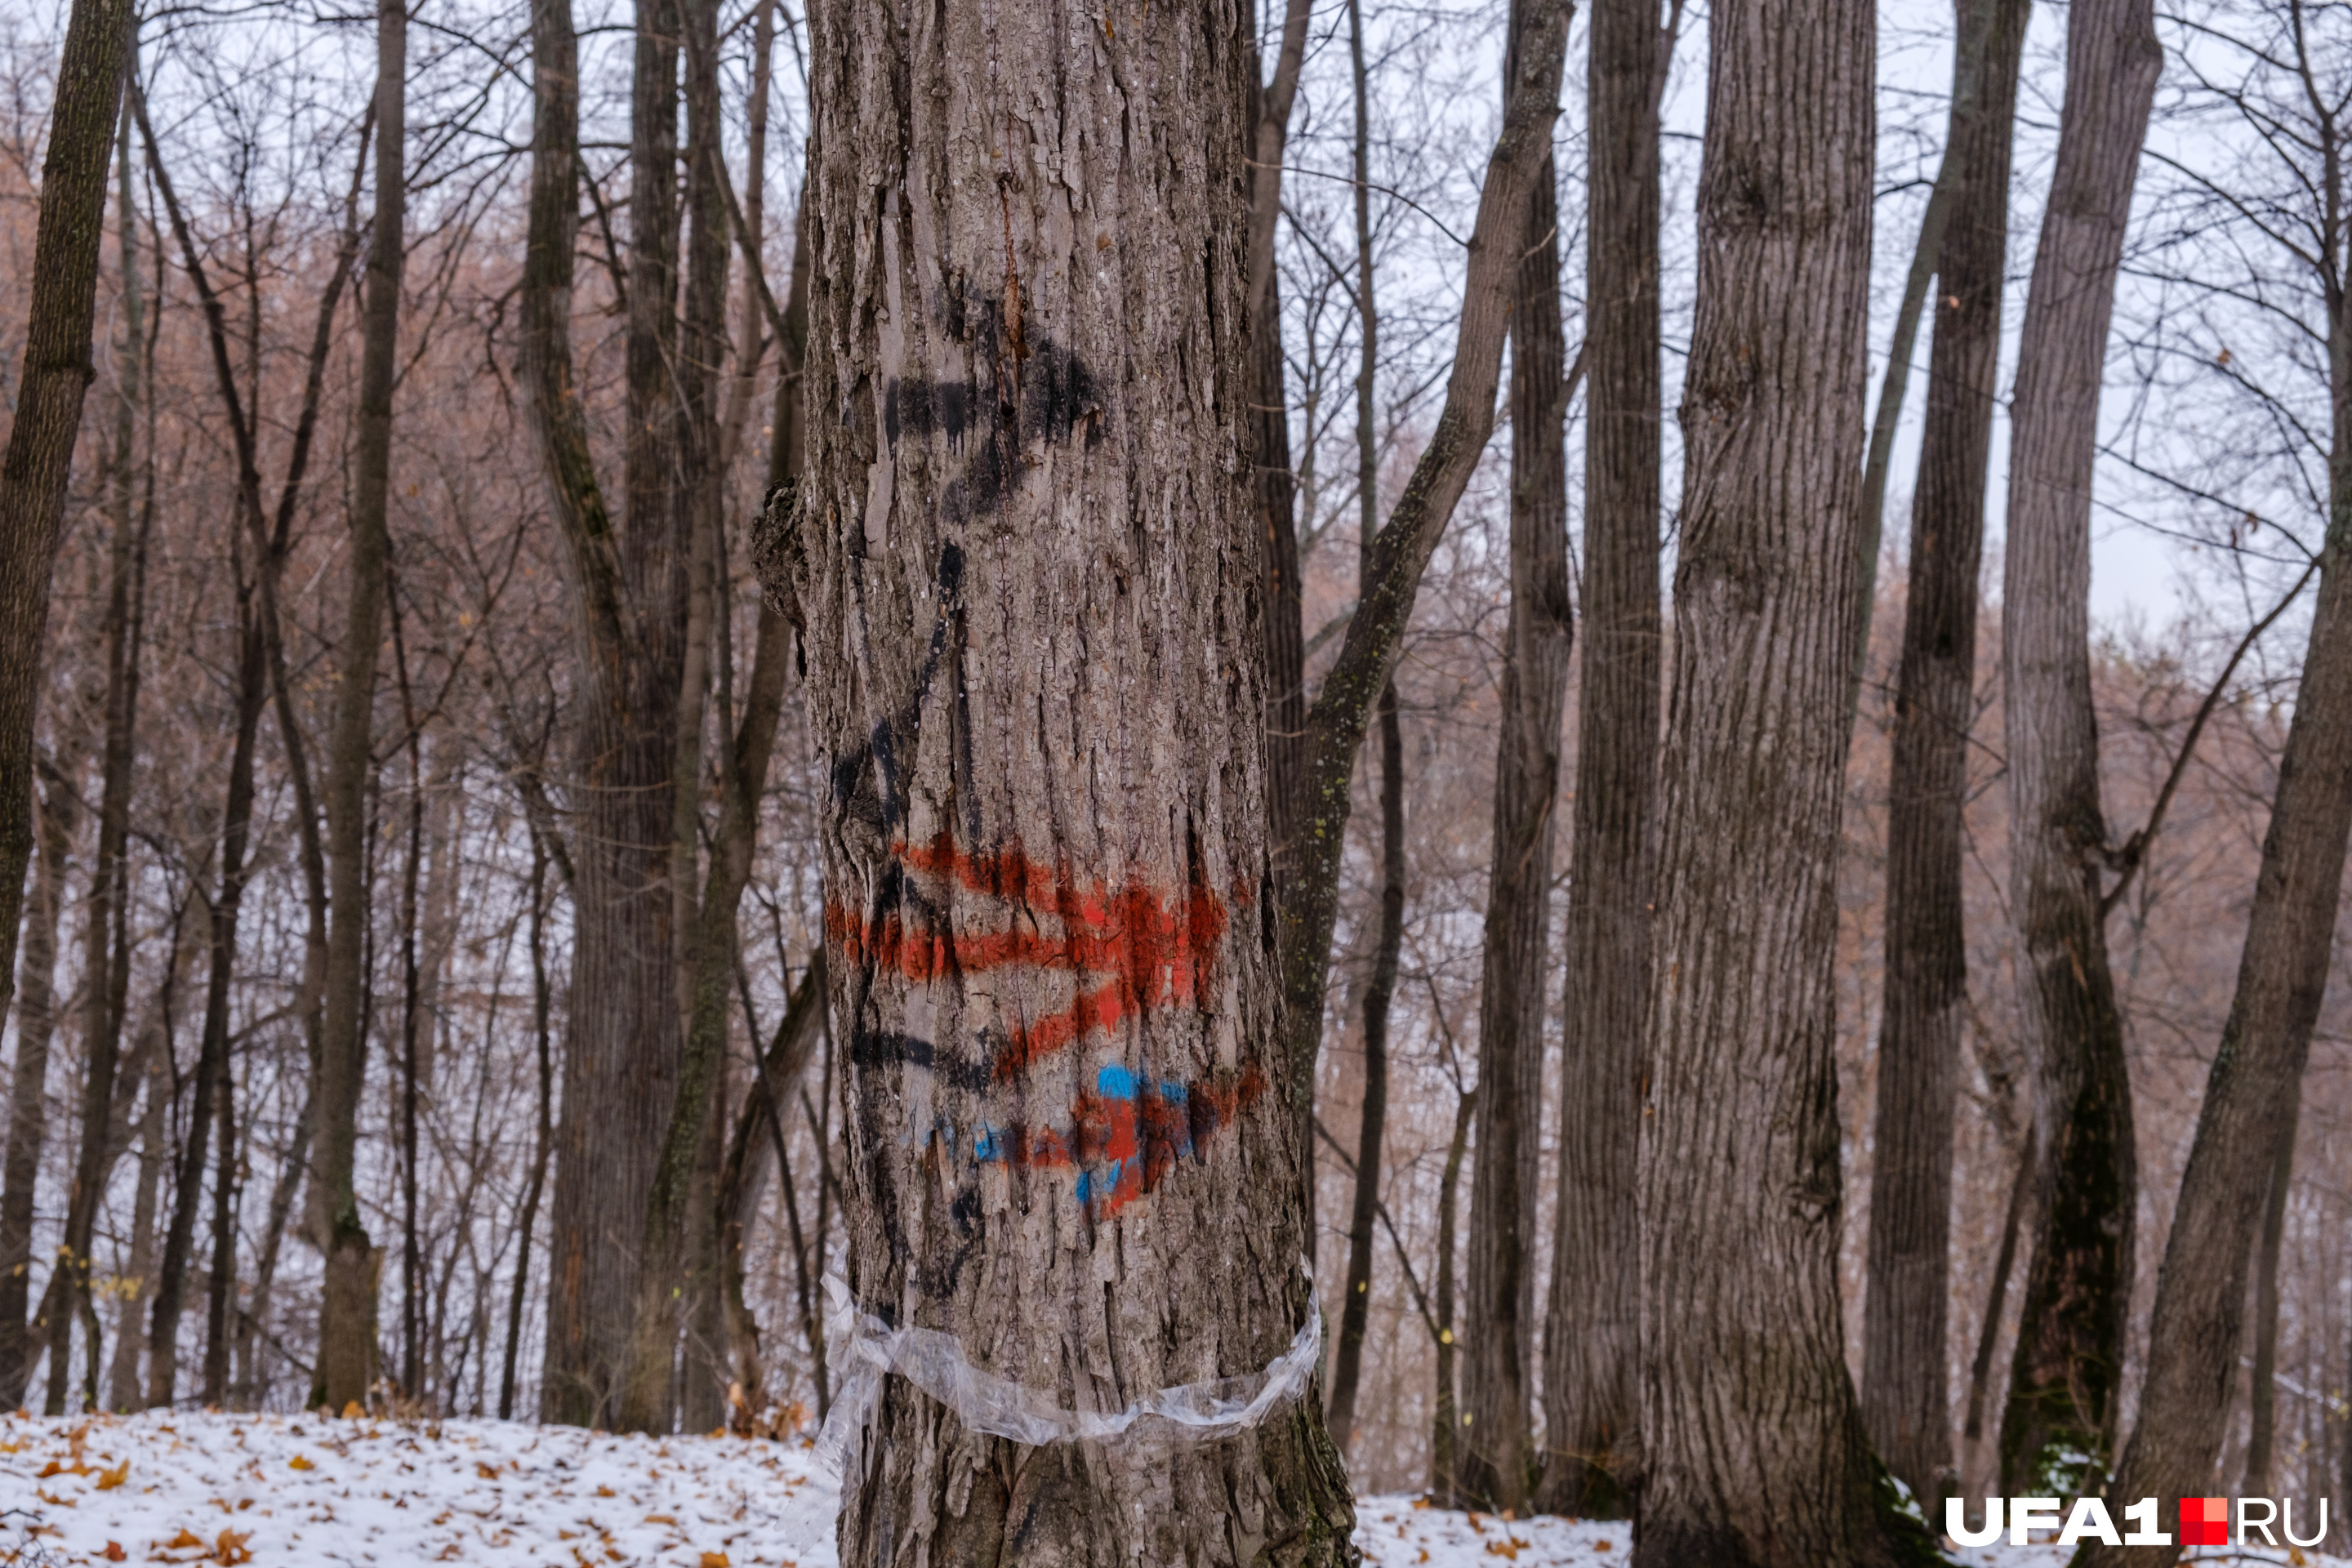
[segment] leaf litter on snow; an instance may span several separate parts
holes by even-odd
[[[835,1496],[803,1442],[712,1437],[644,1438],[492,1421],[416,1423],[298,1416],[154,1412],[67,1421],[0,1415],[0,1564],[77,1565],[94,1563],[399,1564],[458,1562],[503,1568],[604,1568],[608,1564],[677,1564],[684,1568],[835,1568],[831,1539]]]
[[[419,1423],[178,1411],[52,1420],[0,1414],[0,1568],[75,1568],[102,1562],[221,1565],[470,1563],[488,1567],[838,1568],[833,1538],[836,1494],[805,1438],[637,1437],[488,1419]],[[1628,1522],[1510,1518],[1437,1509],[1409,1494],[1359,1498],[1357,1541],[1369,1568],[1623,1567],[1633,1553]],[[2051,1544],[1953,1553],[1968,1568],[2057,1568],[2069,1554]],[[2255,1550],[2238,1561],[2291,1563],[2288,1553]]]

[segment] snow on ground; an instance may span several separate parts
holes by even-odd
[[[275,1564],[524,1564],[833,1568],[831,1488],[814,1479],[807,1448],[753,1439],[692,1437],[659,1441],[478,1419],[425,1424],[180,1413],[72,1421],[0,1418],[0,1510],[19,1510],[0,1520],[0,1563],[54,1568],[108,1561]]]
[[[484,1420],[423,1423],[184,1413],[68,1420],[0,1416],[0,1568],[66,1568],[108,1562],[277,1565],[471,1563],[488,1568],[836,1568],[832,1539],[835,1494],[805,1443],[719,1437],[650,1439]],[[1491,1568],[1498,1559],[1526,1567],[1620,1568],[1631,1559],[1631,1533],[1624,1522],[1504,1519],[1430,1508],[1409,1495],[1360,1498],[1358,1540],[1368,1565]],[[1967,1568],[2060,1568],[2070,1554],[2053,1546],[2002,1547],[1957,1553]],[[2288,1563],[2286,1552],[2197,1552],[2221,1561]]]

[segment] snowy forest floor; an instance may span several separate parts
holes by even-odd
[[[639,1438],[480,1419],[423,1424],[181,1412],[73,1421],[0,1415],[0,1568],[59,1568],[112,1562],[275,1565],[476,1563],[499,1568],[657,1564],[665,1568],[834,1568],[834,1491],[803,1443],[717,1437]],[[1360,1498],[1358,1539],[1368,1564],[1486,1568],[1497,1558],[1518,1564],[1615,1568],[1631,1555],[1627,1525],[1541,1518],[1512,1521],[1423,1506],[1410,1496]],[[2002,1568],[2057,1568],[2068,1554],[2053,1546],[1962,1552],[1956,1562]],[[2195,1553],[2228,1561],[2287,1561],[2285,1553]]]

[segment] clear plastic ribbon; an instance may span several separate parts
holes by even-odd
[[[855,1468],[887,1374],[895,1372],[956,1414],[966,1428],[1033,1447],[1076,1441],[1151,1443],[1171,1446],[1220,1440],[1255,1426],[1306,1389],[1319,1363],[1323,1329],[1319,1298],[1312,1288],[1305,1323],[1286,1351],[1256,1373],[1170,1386],[1112,1412],[1065,1410],[1047,1392],[1013,1382],[972,1364],[954,1335],[916,1327],[891,1329],[877,1317],[857,1311],[845,1282],[837,1272],[826,1275],[828,1342],[842,1380],[815,1447],[820,1466],[846,1479]]]

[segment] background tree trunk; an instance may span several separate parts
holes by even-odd
[[[46,1084],[58,1011],[54,986],[58,931],[72,847],[80,813],[76,784],[52,766],[40,768],[45,785],[37,812],[38,856],[20,959],[23,972],[17,990],[17,1036],[5,1187],[0,1190],[0,1277],[7,1288],[0,1293],[0,1334],[14,1332],[16,1361],[0,1363],[0,1404],[12,1410],[21,1402],[43,1333],[54,1338],[60,1314],[69,1312],[70,1297],[60,1291],[57,1281],[74,1272],[70,1253],[62,1248],[51,1260],[51,1280],[29,1334],[24,1311],[30,1275],[35,1184],[47,1129]],[[0,1356],[11,1350],[7,1341],[0,1338]]]
[[[1584,616],[1572,858],[1567,908],[1559,1187],[1544,1339],[1546,1444],[1538,1507],[1589,1518],[1625,1514],[1639,1465],[1637,1147],[1645,1067],[1661,657],[1660,556],[1659,104],[1675,38],[1660,27],[1657,0],[1593,0],[1589,49],[1590,177],[1586,436]]]
[[[1941,1521],[1941,1495],[1954,1486],[1948,1344],[1954,1128],[1968,996],[1962,875],[1969,732],[1974,715],[1976,637],[1989,457],[1997,382],[2013,117],[2030,0],[1958,0],[1953,108],[1937,198],[1948,204],[1934,260],[1937,297],[1888,792],[1885,974],[1869,1212],[1862,1394],[1864,1422],[1887,1468],[1910,1488],[1929,1521]]]
[[[672,342],[677,16],[655,0],[640,15],[635,94],[629,322],[625,527],[615,529],[596,479],[572,363],[570,321],[578,179],[577,40],[568,4],[554,0],[533,8],[535,123],[530,224],[520,301],[528,402],[576,600],[580,648],[573,808],[580,823],[573,889],[576,932],[551,1220],[551,1282],[542,1418],[588,1426],[617,1418],[638,1298],[638,1250],[612,1237],[639,1236],[672,1107],[680,1043],[670,885],[676,722],[683,637],[685,561],[676,543],[666,399]]]
[[[1334,1444],[1345,1456],[1353,1428],[1367,1321],[1387,1089],[1387,1037],[1402,943],[1406,877],[1402,732],[1393,679],[1382,693],[1377,734],[1380,750],[1381,895],[1371,972],[1363,998],[1364,1088],[1349,1226],[1349,1247],[1341,1314],[1331,1376],[1328,1419]],[[1378,365],[1378,318],[1370,210],[1369,86],[1363,43],[1362,0],[1350,0],[1349,10],[1354,108],[1354,192],[1360,363],[1355,387],[1360,556],[1368,559],[1379,520],[1379,445],[1375,418],[1375,380]],[[1276,616],[1287,615],[1277,595]],[[1269,791],[1274,788],[1269,744]]]
[[[2089,532],[2098,405],[2116,275],[2141,146],[2162,61],[2149,0],[2078,0],[2069,14],[2066,89],[2057,155],[2030,288],[2013,402],[2002,626],[2011,861],[2010,906],[2018,927],[2021,1028],[2033,1074],[2038,1172],[2031,1260],[2000,1438],[2002,1493],[2069,1496],[2105,1469],[2115,1441],[2132,1276],[2137,1183],[2128,1071],[2103,927],[2100,883],[2107,835],[2101,806],[2088,642]]]
[[[1277,910],[1297,871],[1294,841],[1306,811],[1307,700],[1305,688],[1304,601],[1296,515],[1297,486],[1290,446],[1279,275],[1274,260],[1287,130],[1303,61],[1312,0],[1287,0],[1275,76],[1251,91],[1253,162],[1250,170],[1250,366],[1253,378],[1249,428],[1255,479],[1253,490],[1265,552],[1263,658],[1267,695],[1266,803],[1273,895]],[[1302,1114],[1302,1138],[1311,1105]],[[1311,1217],[1312,1180],[1307,1183]]]
[[[1333,1363],[1329,1422],[1334,1444],[1345,1455],[1352,1430],[1360,1384],[1362,1350],[1369,1319],[1369,1291],[1376,1239],[1373,1230],[1379,1201],[1379,1181],[1387,1104],[1388,1033],[1402,942],[1405,889],[1403,750],[1394,683],[1384,694],[1376,733],[1381,753],[1381,902],[1372,972],[1363,1002],[1364,1092],[1351,1198],[1345,1291]]]
[[[362,362],[346,621],[325,798],[332,884],[317,1105],[324,1274],[317,1362],[307,1405],[337,1411],[365,1398],[376,1371],[378,1339],[371,1238],[365,1227],[354,1183],[358,1108],[364,1089],[367,1044],[362,1026],[369,903],[365,799],[371,770],[376,676],[388,583],[388,505],[392,405],[404,251],[406,0],[379,0],[375,212],[364,284]]]
[[[1570,391],[1559,294],[1559,212],[1556,169],[1548,157],[1528,195],[1510,320],[1511,380],[1510,599],[1502,681],[1480,1007],[1478,1154],[1473,1175],[1469,1260],[1467,1414],[1456,1491],[1473,1506],[1523,1511],[1539,1468],[1531,1424],[1536,1376],[1535,1258],[1539,1195],[1545,996],[1554,829],[1561,726],[1574,631],[1568,571],[1564,425]],[[1517,78],[1520,54],[1542,0],[1515,3],[1506,79]]]
[[[1730,0],[1712,9],[1706,142],[1699,186],[1699,300],[1682,414],[1686,449],[1671,711],[1662,763],[1651,1121],[1643,1150],[1643,1484],[1635,1563],[1886,1564],[1906,1554],[1903,1524],[1885,1505],[1843,1356],[1836,1268],[1842,1203],[1833,1044],[1835,871],[1851,720],[1846,699],[1859,581],[1856,552],[1873,154],[1874,12],[1864,0],[1801,6],[1780,0]]]
[[[1436,1384],[1429,1493],[1433,1498],[1450,1499],[1454,1493],[1461,1417],[1456,1371],[1457,1338],[1454,1332],[1456,1221],[1459,1179],[1475,1115],[1476,1088],[1458,1095],[1453,1131],[1440,1181],[1437,1223],[1437,1261],[1433,1281],[1437,1345],[1435,1355]]]
[[[0,1016],[15,984],[26,866],[32,858],[36,716],[41,687],[51,573],[88,385],[94,375],[91,343],[108,180],[121,89],[136,36],[135,7],[127,0],[74,0],[54,82],[40,186],[23,363],[14,394],[11,430],[0,468]]]
[[[950,1333],[971,1360],[1067,1407],[1118,1409],[1164,1386],[1259,1372],[1292,1341],[1307,1311],[1298,1170],[1274,1025],[1279,998],[1267,925],[1258,605],[1263,556],[1245,486],[1241,174],[1248,31],[1230,11],[1180,5],[1120,16],[1117,29],[1062,29],[1026,15],[829,0],[812,14],[811,404],[810,480],[765,576],[802,583],[813,728],[831,792],[824,822],[833,1011],[848,1033],[836,1088],[855,1125],[846,1174],[852,1289],[866,1311]],[[845,1563],[1339,1563],[1352,1559],[1347,1485],[1312,1398],[1234,1440],[1159,1452],[1064,1444],[1017,1454],[891,1376],[845,1493]]]
[[[2249,1442],[2240,1496],[2271,1496],[2276,1419],[2276,1374],[2280,1321],[2280,1267],[2286,1208],[2291,1189],[2296,1143],[2294,1127],[2300,1109],[2299,1100],[2290,1100],[2287,1110],[2288,1128],[2278,1142],[2257,1246]]]

